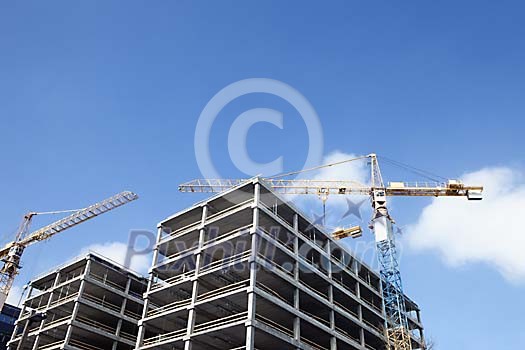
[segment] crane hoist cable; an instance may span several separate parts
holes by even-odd
[[[292,175],[296,175],[296,174],[308,172],[321,169],[324,168],[335,166],[359,160],[368,158],[368,156],[361,156],[359,157],[358,157],[332,163],[322,165],[310,168],[292,172],[284,173],[273,176],[271,177],[274,179],[280,178]]]

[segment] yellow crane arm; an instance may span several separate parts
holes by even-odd
[[[127,190],[105,200],[78,211],[62,219],[44,227],[32,233],[20,241],[20,244],[27,246],[33,243],[47,239],[58,233],[70,228],[95,217],[135,200],[139,198],[137,194],[128,191]]]
[[[384,190],[387,197],[388,196],[466,196],[470,199],[481,199],[483,188],[482,186],[467,186],[456,180],[451,180],[442,183],[436,182],[390,182],[385,188],[375,188],[355,181],[335,180],[304,180],[296,179],[292,180],[282,179],[262,179],[276,192],[283,194],[307,194],[330,195],[334,194],[341,195],[370,195],[375,190]],[[179,191],[184,192],[219,193],[225,191],[238,185],[250,181],[249,179],[196,179],[179,186]]]
[[[16,242],[14,241],[7,244],[0,250],[0,259],[4,258],[8,253],[10,248],[16,244],[26,247],[36,242],[48,239],[54,235],[104,213],[114,209],[137,199],[138,199],[138,195],[132,192],[124,191],[105,200],[85,208],[81,209],[66,217],[46,226],[27,235],[27,237],[22,237],[20,241]],[[33,213],[34,216],[42,213]]]
[[[0,271],[0,310],[2,309],[15,278],[20,268],[20,262],[23,251],[28,246],[34,243],[48,239],[56,234],[116,208],[138,199],[138,195],[131,192],[125,191],[100,202],[79,210],[64,218],[26,235],[21,231],[17,233],[16,240],[5,245],[0,251],[0,258],[4,263]],[[25,217],[20,230],[28,228],[31,218],[40,213],[29,213]]]

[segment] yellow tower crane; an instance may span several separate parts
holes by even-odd
[[[380,267],[387,331],[387,348],[395,350],[412,350],[412,345],[406,312],[405,300],[399,268],[393,230],[393,220],[389,214],[387,207],[387,197],[394,196],[419,196],[438,197],[445,196],[466,197],[470,200],[478,200],[482,199],[483,186],[468,186],[457,180],[452,180],[425,182],[391,182],[386,185],[383,181],[376,154],[371,154],[364,156],[346,160],[296,172],[287,173],[271,178],[264,178],[263,181],[276,192],[282,194],[317,194],[323,201],[323,205],[329,195],[369,195],[373,211],[370,227],[374,234]],[[365,184],[350,180],[332,180],[284,179],[282,178],[300,173],[338,165],[363,159],[367,159],[370,166],[370,184]],[[248,181],[244,179],[198,179],[179,185],[179,191],[184,192],[218,193]],[[360,235],[360,227],[355,227],[334,232],[333,236],[337,239]],[[429,177],[427,172],[381,157],[392,164],[403,167],[425,177]]]
[[[21,257],[25,249],[30,245],[37,242],[47,240],[56,234],[116,208],[138,199],[138,196],[134,193],[126,191],[113,196],[105,200],[82,209],[50,212],[31,212],[25,215],[13,241],[5,245],[0,251],[0,258],[3,262],[3,266],[0,270],[0,310],[3,308],[17,274],[19,273]],[[68,216],[31,233],[28,233],[31,222],[34,216],[38,215],[67,213],[65,212],[74,212]]]

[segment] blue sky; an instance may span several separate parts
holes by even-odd
[[[96,243],[126,242],[130,229],[155,229],[157,222],[201,198],[176,192],[178,183],[200,176],[193,147],[197,120],[206,103],[224,87],[239,80],[251,78],[277,79],[299,90],[314,107],[321,121],[325,156],[337,151],[353,154],[377,153],[452,178],[488,167],[507,167],[519,172],[523,169],[525,90],[525,7],[520,1],[403,1],[335,1],[325,4],[294,1],[284,2],[185,1],[157,2],[120,1],[54,2],[5,2],[0,5],[0,158],[1,228],[4,240],[13,233],[25,211],[78,208],[125,189],[136,191],[142,199],[26,251],[24,268],[17,284]],[[407,249],[401,261],[406,292],[421,305],[427,333],[435,339],[439,349],[472,349],[519,348],[525,340],[522,320],[524,283],[507,279],[486,260],[450,264],[436,249]],[[228,132],[234,119],[247,108],[265,107],[283,111],[284,129],[260,122],[249,130],[247,148],[252,159],[264,163],[283,155],[285,171],[302,168],[308,149],[307,130],[299,115],[285,100],[255,93],[232,102],[217,116],[210,139],[212,159],[223,177],[245,176],[232,164],[227,147]],[[402,225],[415,223],[429,200],[410,198],[395,202],[395,216]],[[504,240],[508,228],[502,223],[500,232],[494,232],[494,242]],[[385,175],[411,177],[385,167]],[[523,207],[507,209],[510,216],[520,212]],[[51,219],[37,219],[35,226]]]

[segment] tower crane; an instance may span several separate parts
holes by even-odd
[[[318,195],[325,202],[328,195],[362,195],[369,196],[373,211],[369,227],[373,231],[378,255],[387,329],[386,331],[388,348],[394,350],[412,350],[412,345],[406,311],[405,299],[399,267],[393,230],[394,221],[390,215],[387,206],[387,197],[398,196],[416,196],[439,197],[443,196],[466,197],[470,200],[482,200],[483,186],[468,186],[457,180],[436,181],[428,182],[391,182],[385,185],[378,162],[378,157],[375,153],[363,156],[300,171],[282,174],[272,178],[263,178],[264,182],[277,193],[298,195],[311,194]],[[329,167],[363,159],[367,159],[370,166],[370,181],[368,185],[350,180],[330,180],[284,179],[282,178],[304,172]],[[249,180],[243,179],[198,179],[179,185],[179,192],[220,193]],[[335,232],[333,236],[337,239],[349,236],[359,236],[361,228],[352,228],[341,232]],[[427,172],[381,157],[393,164],[405,167],[428,178]]]
[[[16,233],[14,240],[0,249],[0,258],[3,262],[3,266],[0,270],[0,310],[2,309],[15,279],[21,267],[20,263],[23,252],[28,246],[41,241],[47,240],[56,234],[116,208],[138,199],[138,194],[126,191],[115,195],[98,203],[92,205],[82,209],[50,212],[31,212],[25,215]],[[32,218],[37,215],[66,213],[67,212],[74,212],[66,217],[37,230],[28,234]]]

